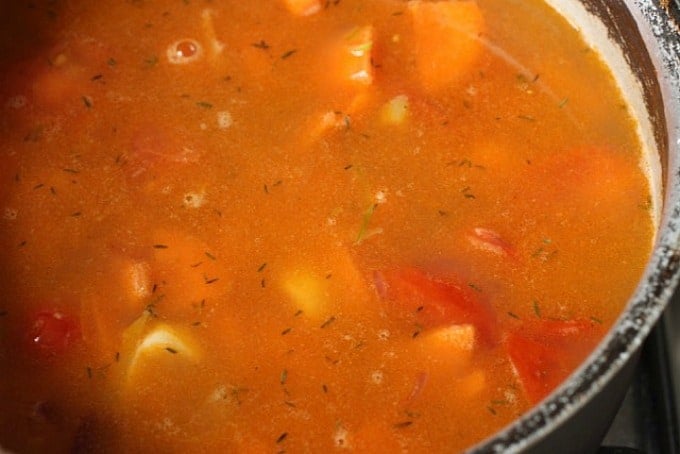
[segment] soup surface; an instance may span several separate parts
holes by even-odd
[[[207,0],[49,1],[4,1],[0,18],[0,80],[0,445],[18,452],[389,452],[448,452],[468,447],[509,423],[547,395],[581,362],[613,323],[637,283],[650,250],[653,233],[652,208],[634,121],[600,58],[561,17],[538,0],[333,0],[211,1]]]

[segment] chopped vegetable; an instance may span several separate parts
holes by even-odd
[[[36,313],[29,322],[27,329],[27,335],[29,342],[41,352],[48,354],[60,354],[65,353],[72,344],[80,339],[80,331],[79,324],[74,318],[59,310],[46,310]]]
[[[321,0],[283,0],[286,7],[292,14],[299,16],[309,16],[320,12],[322,8],[322,4]]]
[[[187,333],[181,332],[169,325],[163,324],[158,324],[150,331],[137,341],[136,346],[132,351],[130,355],[130,360],[125,373],[130,380],[147,361],[155,356],[169,353],[190,361],[196,361],[200,359],[201,355],[201,351],[194,341],[192,336]],[[139,329],[136,327],[126,333],[128,338],[132,336],[134,331]]]
[[[374,77],[373,54],[375,31],[372,26],[357,26],[342,36],[338,38],[336,42],[329,46],[330,67],[326,72],[339,85],[345,87],[360,87],[370,86],[373,82]]]
[[[454,275],[446,278],[436,278],[417,268],[402,268],[375,272],[374,282],[379,295],[388,303],[388,310],[392,313],[403,317],[410,314],[421,325],[426,329],[458,324],[468,324],[475,329],[477,339],[484,345],[494,344],[497,340],[496,317],[491,307],[485,301],[481,300],[478,292],[474,292],[469,286],[457,283]]]
[[[285,277],[283,283],[283,288],[296,307],[303,311],[306,315],[315,319],[321,317],[327,309],[328,299],[325,289],[325,279],[316,275],[312,272],[300,270],[297,270]]]
[[[400,125],[404,123],[408,117],[409,107],[409,98],[405,95],[398,95],[386,103],[380,110],[380,117],[383,123],[391,125]]]
[[[592,349],[602,334],[602,327],[588,319],[566,320],[541,319],[531,322],[526,322],[518,329],[509,333],[506,339],[506,347],[511,361],[529,400],[534,403],[543,399],[563,381],[585,357]]]
[[[467,236],[468,241],[477,249],[489,252],[496,255],[510,257],[515,257],[516,255],[515,249],[499,234],[495,231],[487,228],[475,227]]]
[[[459,1],[449,0],[434,2],[411,0],[407,2],[409,12],[413,20],[416,62],[418,72],[422,86],[428,91],[434,92],[450,86],[466,74],[472,72],[474,64],[481,54],[482,46],[479,37],[484,28],[484,18],[476,1]]]

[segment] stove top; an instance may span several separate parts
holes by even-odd
[[[635,374],[633,382],[598,454],[680,454],[680,290],[676,292],[668,308],[644,345],[640,361]]]

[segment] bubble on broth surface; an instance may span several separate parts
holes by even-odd
[[[198,60],[202,56],[203,52],[202,46],[196,40],[190,39],[182,39],[172,43],[167,49],[166,54],[169,62],[173,64],[186,64]]]

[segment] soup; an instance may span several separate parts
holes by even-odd
[[[360,452],[447,452],[465,449],[512,421],[550,393],[581,362],[616,319],[643,270],[653,238],[653,205],[636,126],[608,69],[565,20],[540,1],[277,0],[257,2],[164,1],[72,2],[14,2],[2,16],[2,135],[0,139],[0,340],[0,445],[18,452],[319,452],[339,449]]]

